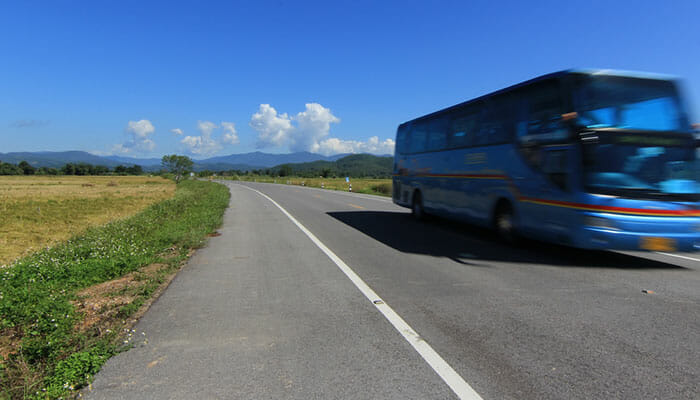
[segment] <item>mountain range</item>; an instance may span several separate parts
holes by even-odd
[[[156,171],[161,169],[161,158],[149,158],[145,159],[116,156],[100,156],[82,151],[65,151],[63,152],[22,152],[0,153],[0,161],[15,164],[25,160],[34,167],[46,167],[59,168],[68,163],[86,163],[94,165],[101,165],[111,168],[121,165],[128,166],[139,165],[146,171]],[[258,152],[240,154],[233,154],[194,161],[194,171],[209,170],[215,171],[228,170],[249,170],[269,168],[283,164],[305,163],[319,161],[335,161],[347,156],[349,154],[340,154],[328,156],[307,152],[300,152],[284,154],[274,154]]]

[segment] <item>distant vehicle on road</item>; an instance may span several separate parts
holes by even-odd
[[[700,251],[700,167],[698,143],[676,80],[658,75],[602,70],[568,70],[539,77],[401,124],[397,131],[393,183],[393,202],[411,208],[415,217],[420,218],[427,213],[492,227],[504,238],[510,240],[517,234],[581,248],[665,251]]]

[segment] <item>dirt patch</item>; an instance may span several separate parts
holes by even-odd
[[[153,263],[117,279],[92,286],[83,290],[78,293],[79,300],[73,302],[78,312],[84,314],[83,318],[75,328],[79,331],[86,331],[94,328],[101,337],[108,330],[129,331],[167,287],[190,257],[194,254],[195,250],[190,250],[184,260],[179,264],[175,266],[165,263]],[[140,290],[156,280],[160,281],[149,297],[140,299],[143,303],[138,310],[125,319],[119,318],[119,312],[122,307],[130,304],[139,297]],[[166,262],[177,257],[177,249],[171,248],[164,258]]]
[[[112,331],[128,332],[169,285],[172,280],[196,250],[190,250],[187,255],[179,264],[175,265],[168,263],[153,263],[121,277],[116,279],[91,286],[76,293],[78,299],[71,302],[78,313],[84,316],[76,325],[75,329],[79,332],[86,332],[92,329],[97,336],[101,336]],[[0,357],[5,360],[10,355],[18,352],[22,335],[17,328],[7,328],[0,331]],[[128,305],[140,297],[143,304],[127,318],[120,318],[119,313],[123,307]],[[145,286],[155,282],[160,282],[146,299],[140,293]],[[176,259],[178,249],[170,248],[164,257],[165,261]]]
[[[6,359],[9,355],[17,352],[20,340],[20,336],[19,332],[17,328],[10,328],[6,329],[0,330],[0,359]]]

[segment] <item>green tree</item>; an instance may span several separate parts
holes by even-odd
[[[106,166],[102,165],[98,165],[94,167],[93,172],[94,175],[107,175],[110,171],[110,169]]]
[[[161,163],[163,167],[175,175],[176,184],[179,183],[182,178],[186,173],[190,171],[193,166],[193,161],[189,157],[174,154],[163,156]]]
[[[143,168],[139,165],[134,165],[127,168],[126,169],[126,173],[130,175],[141,175],[143,172]]]
[[[23,174],[23,171],[17,166],[13,164],[9,163],[0,162],[0,175],[19,175]]]
[[[279,174],[280,177],[284,177],[291,176],[293,171],[291,166],[287,164],[285,164],[280,167]]]
[[[71,163],[66,163],[61,169],[61,173],[64,175],[75,175],[76,171],[75,165]]]
[[[18,165],[18,167],[22,170],[24,175],[34,175],[35,173],[35,168],[26,161],[21,161]]]

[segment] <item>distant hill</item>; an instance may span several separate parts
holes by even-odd
[[[302,163],[322,160],[327,161],[334,161],[348,155],[342,154],[331,156],[321,156],[323,155],[307,152],[300,152],[285,154],[273,154],[258,152],[242,154],[234,154],[226,156],[222,156],[201,160],[196,160],[195,163],[201,166],[217,165],[245,165],[254,166],[258,168],[270,168],[281,164]],[[212,170],[216,169],[207,167]],[[220,167],[215,170],[220,170]]]
[[[98,156],[82,151],[66,151],[64,152],[24,152],[0,153],[0,161],[8,163],[17,164],[22,161],[26,161],[35,168],[42,167],[59,168],[68,163],[86,163],[94,165],[101,165],[113,168],[119,165],[131,166],[134,163],[123,163],[104,157]]]
[[[155,158],[143,159],[130,157],[112,156],[105,156],[104,158],[115,161],[122,165],[141,165],[142,167],[149,166],[156,166],[160,168],[161,164],[161,158]]]
[[[15,164],[25,160],[36,168],[43,167],[60,168],[67,163],[85,163],[95,165],[101,165],[111,168],[121,165],[126,166],[140,165],[146,171],[157,171],[161,169],[161,160],[157,158],[144,159],[118,156],[99,156],[82,151],[67,151],[63,152],[24,152],[0,153],[0,161]],[[282,164],[294,164],[320,161],[332,162],[347,156],[347,154],[328,156],[307,152],[301,152],[285,154],[273,154],[258,152],[235,154],[210,158],[201,160],[193,160],[195,164],[193,168],[195,171],[208,170],[214,171],[233,170],[243,171],[270,168]]]
[[[356,154],[343,157],[335,161],[325,161],[323,160],[305,163],[291,164],[285,164],[274,167],[272,170],[277,173],[300,176],[323,176],[378,177],[390,177],[392,173],[393,161],[393,157],[389,156],[378,156],[367,154]]]

